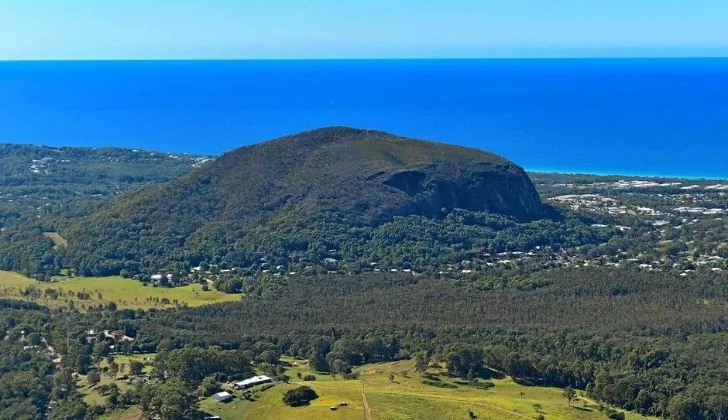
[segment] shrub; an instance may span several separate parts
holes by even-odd
[[[423,382],[422,383],[426,385],[438,387],[443,388],[457,388],[457,386],[456,385],[444,382],[440,382],[426,379],[421,381]]]
[[[607,415],[609,419],[616,420],[624,420],[625,418],[625,416],[623,412],[619,412],[615,410],[612,410],[610,409]]]
[[[292,407],[296,407],[305,405],[309,404],[311,400],[318,398],[318,396],[315,391],[311,388],[307,386],[303,386],[286,391],[282,399],[285,404]]]
[[[303,381],[314,381],[316,380],[316,376],[312,374],[306,374],[308,375],[304,375],[302,378]]]
[[[351,380],[355,380],[359,378],[359,373],[358,371],[356,372],[344,373],[342,376],[345,378],[343,379]]]
[[[493,382],[489,381],[485,381],[481,382],[473,382],[472,385],[473,386],[480,389],[488,389],[494,387],[495,385]]]

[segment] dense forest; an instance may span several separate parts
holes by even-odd
[[[314,371],[353,376],[352,368],[369,362],[414,359],[420,367],[436,361],[451,375],[468,381],[510,375],[523,385],[573,387],[606,404],[670,419],[728,419],[728,218],[728,185],[708,180],[673,180],[532,173],[533,184],[518,166],[486,153],[399,138],[382,133],[336,128],[238,150],[212,163],[199,157],[114,149],[82,149],[0,145],[0,269],[18,271],[45,281],[59,281],[60,274],[94,276],[119,274],[166,288],[190,281],[245,296],[240,302],[170,310],[129,310],[115,303],[79,309],[49,309],[30,303],[0,302],[0,417],[91,419],[120,407],[139,406],[148,417],[191,418],[201,415],[196,408],[197,395],[210,395],[223,382],[261,371],[284,382],[281,354],[307,359]],[[123,391],[104,387],[106,406],[87,405],[76,388],[78,374],[91,378],[118,370],[113,355],[156,352],[148,378]],[[467,200],[471,188],[490,198],[502,195],[504,206],[490,209]],[[338,164],[355,155],[362,159],[361,171],[348,173]],[[499,182],[512,189],[492,190]]]
[[[54,243],[42,233],[56,231],[73,219],[89,214],[108,200],[148,185],[164,182],[174,179],[207,162],[210,158],[187,155],[112,148],[101,149],[4,144],[0,144],[0,268],[45,277],[56,274],[62,264],[63,252],[53,252]]]
[[[680,419],[720,419],[728,415],[728,358],[728,277],[705,271],[687,280],[664,274],[606,268],[568,268],[539,273],[541,287],[522,290],[481,291],[473,282],[416,278],[402,274],[372,273],[338,278],[310,276],[293,281],[261,283],[243,302],[207,306],[194,309],[137,311],[108,308],[103,310],[52,312],[47,337],[67,356],[61,367],[84,373],[104,348],[87,343],[86,330],[111,330],[135,337],[134,342],[116,342],[118,353],[159,351],[156,372],[171,372],[193,392],[212,374],[228,376],[248,371],[244,361],[274,361],[282,354],[308,359],[315,370],[347,373],[351,367],[371,362],[412,358],[423,364],[439,360],[454,377],[487,379],[508,373],[523,384],[574,387],[603,402],[647,414]],[[266,367],[271,375],[279,375],[274,365]],[[128,401],[142,401],[131,394]],[[204,367],[194,361],[206,360]]]

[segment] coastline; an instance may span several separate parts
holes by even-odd
[[[717,181],[724,181],[728,182],[728,175],[723,177],[717,176],[712,176],[684,174],[660,174],[634,173],[617,173],[610,171],[587,171],[563,169],[524,168],[529,175],[533,174],[540,175],[557,175],[580,176],[593,176],[615,178],[648,179],[671,180]]]

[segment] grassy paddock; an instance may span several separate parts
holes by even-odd
[[[123,278],[119,276],[105,277],[88,277],[60,278],[56,281],[48,283],[40,282],[12,272],[0,271],[0,297],[31,301],[51,307],[67,307],[72,300],[77,308],[82,309],[91,305],[105,304],[109,302],[115,302],[119,308],[145,309],[174,307],[179,305],[196,306],[214,303],[241,300],[241,295],[223,293],[215,290],[203,291],[200,284],[195,284],[172,288],[166,288],[147,286],[136,280]],[[37,289],[39,296],[35,297],[24,293],[31,286]],[[77,292],[84,292],[89,294],[89,299],[78,299]],[[51,289],[58,293],[58,298],[46,293],[46,289]],[[161,301],[166,298],[169,303]]]
[[[598,411],[595,402],[579,396],[570,407],[559,388],[529,387],[516,384],[512,379],[493,380],[495,387],[485,390],[468,385],[455,384],[449,377],[441,376],[442,381],[456,386],[456,388],[441,388],[423,384],[421,376],[414,371],[414,361],[405,361],[365,365],[358,369],[360,376],[358,380],[346,380],[328,375],[316,375],[316,380],[308,382],[299,380],[296,373],[309,374],[305,361],[294,361],[294,366],[286,373],[292,378],[290,384],[280,384],[260,394],[255,402],[248,402],[239,397],[229,404],[219,404],[205,399],[200,406],[211,414],[219,415],[224,419],[361,419],[365,417],[365,411],[361,396],[364,392],[373,419],[467,419],[471,410],[480,419],[535,419],[542,413],[546,419],[580,420],[605,419],[607,415]],[[293,408],[285,406],[281,400],[283,392],[301,385],[308,385],[316,391],[319,397],[306,407]],[[635,420],[646,418],[632,413],[627,413],[627,419]],[[332,411],[329,407],[345,402],[348,406]],[[534,403],[541,406],[539,414],[534,408]],[[394,374],[394,380],[390,381],[389,374]]]
[[[46,232],[42,235],[52,240],[54,244],[54,249],[58,249],[59,247],[64,246],[64,247],[68,245],[66,239],[56,232]]]

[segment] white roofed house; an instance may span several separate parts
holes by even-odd
[[[220,402],[225,402],[230,401],[233,397],[233,395],[226,391],[222,391],[222,392],[215,393],[212,397],[216,400]]]
[[[259,375],[261,376],[256,376],[234,383],[235,388],[240,389],[246,389],[256,385],[265,383],[272,382],[272,378],[265,375]]]

